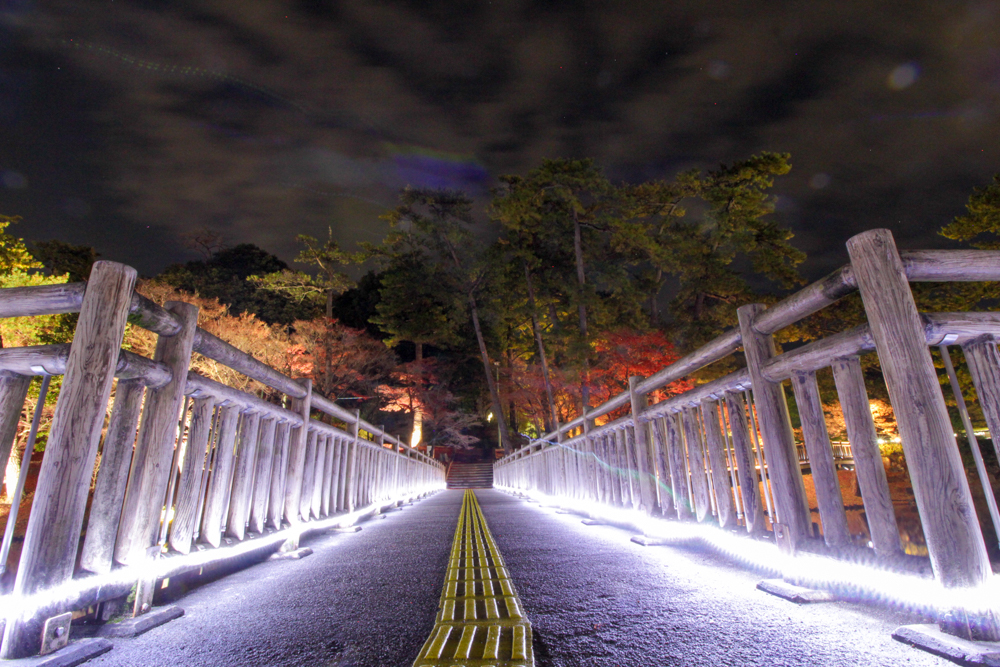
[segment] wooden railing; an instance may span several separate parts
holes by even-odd
[[[638,510],[646,514],[711,523],[730,529],[741,524],[752,537],[770,533],[785,553],[794,554],[808,542],[817,543],[783,383],[791,383],[815,491],[823,539],[830,554],[842,555],[858,548],[851,534],[817,384],[816,371],[831,367],[851,447],[836,452],[852,457],[875,557],[900,561],[901,539],[859,357],[876,352],[894,411],[929,559],[936,579],[946,588],[979,587],[993,576],[968,479],[929,346],[939,346],[955,386],[948,349],[956,345],[962,348],[990,433],[1000,434],[1000,360],[995,337],[1000,334],[1000,312],[918,313],[908,281],[1000,281],[1000,251],[898,251],[889,230],[873,230],[853,237],[847,244],[851,263],[773,306],[747,305],[738,309],[738,326],[647,379],[629,378],[630,389],[496,463],[497,486]],[[777,351],[772,335],[848,295],[859,289],[869,323],[783,353]],[[741,347],[746,367],[652,405],[646,404],[648,394],[736,352]],[[984,490],[989,515],[981,518],[1000,532],[993,484],[985,467],[963,401],[958,400],[977,468],[970,482]],[[998,639],[996,617],[974,620],[986,629],[978,634]],[[596,427],[594,420],[629,405],[631,414]]]
[[[0,317],[80,313],[72,344],[0,349],[0,470],[6,465],[32,376],[63,376],[33,498],[12,592],[0,597],[6,620],[0,658],[25,657],[39,651],[42,622],[56,614],[85,608],[128,593],[130,576],[162,553],[177,559],[177,572],[196,544],[225,556],[225,542],[250,543],[258,539],[265,550],[294,547],[300,535],[312,526],[328,526],[336,518],[445,487],[443,466],[314,391],[309,380],[292,379],[197,327],[197,306],[171,301],[162,308],[135,292],[136,270],[118,263],[97,262],[87,283],[0,290]],[[195,351],[252,378],[291,400],[288,408],[204,377],[189,369]],[[120,349],[127,321],[159,334],[153,360]],[[5,567],[32,449],[28,446],[7,524],[1,567]],[[314,412],[326,414],[345,425],[342,429],[311,417]],[[93,490],[90,485],[99,448],[101,457]],[[105,418],[114,387],[114,404],[105,430]]]

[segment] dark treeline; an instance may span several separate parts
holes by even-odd
[[[547,160],[527,174],[503,176],[483,211],[462,192],[405,189],[396,207],[383,215],[391,230],[382,243],[345,252],[330,235],[324,241],[300,234],[296,271],[267,251],[251,244],[226,245],[209,231],[189,239],[204,254],[201,259],[170,267],[141,287],[162,300],[184,294],[197,299],[216,332],[279,369],[313,379],[318,390],[402,432],[413,431],[412,442],[463,447],[483,438],[511,450],[526,435],[537,436],[627,388],[628,375],[648,375],[713,338],[736,322],[736,309],[747,302],[771,303],[804,283],[797,269],[806,256],[791,244],[792,233],[774,220],[773,180],[789,172],[789,155],[765,153],[708,172],[687,171],[670,180],[612,184],[592,160]],[[97,255],[94,249],[51,241],[28,246],[5,232],[2,240],[4,285],[29,284],[43,266],[49,280],[83,280]],[[972,194],[966,215],[943,227],[942,235],[980,247],[996,247],[1000,223],[1000,179]],[[989,309],[997,304],[996,284],[916,285],[917,298],[923,310]],[[778,335],[783,345],[808,341],[864,321],[858,298],[851,297]],[[21,335],[13,344],[53,341],[67,335],[65,325],[49,322],[30,340]],[[733,359],[665,390],[668,394],[732,369]],[[350,267],[363,264],[371,269],[356,283],[347,276]],[[475,222],[484,218],[493,226],[487,243]],[[839,433],[835,408],[831,408],[831,434]],[[867,371],[878,377],[877,360],[867,360]],[[4,217],[1,233],[15,220]],[[874,390],[873,402],[886,398]],[[831,379],[824,391],[833,396]]]

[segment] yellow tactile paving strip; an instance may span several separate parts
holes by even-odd
[[[453,544],[436,624],[413,667],[530,667],[534,665],[530,624],[524,614],[518,597],[473,491],[466,490]]]

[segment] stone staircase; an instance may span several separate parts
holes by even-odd
[[[480,488],[493,488],[493,464],[489,462],[466,463],[457,461],[452,463],[447,479],[447,487],[453,489]]]

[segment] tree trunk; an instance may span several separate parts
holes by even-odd
[[[662,287],[663,277],[663,272],[662,268],[657,268],[655,284],[656,288],[651,296],[650,305],[650,313],[651,325],[656,328],[659,324],[659,319],[658,296]]]
[[[418,445],[422,437],[422,427],[423,417],[421,408],[419,401],[415,401],[412,406],[413,414],[413,426],[412,424],[410,447],[414,448]],[[422,388],[422,376],[423,344],[419,342],[415,342],[415,366],[417,370],[417,394]]]
[[[573,214],[574,230],[574,248],[578,285],[578,304],[581,338],[587,350],[583,362],[583,377],[581,385],[581,394],[585,412],[590,406],[589,385],[589,341],[588,337],[586,308],[584,300],[585,296],[585,272],[582,245],[582,231],[577,214],[575,210]]]
[[[558,428],[558,420],[556,412],[553,389],[551,384],[546,355],[538,319],[533,286],[528,265],[524,261],[524,267],[527,289],[529,305],[531,313],[533,333],[538,347],[540,363],[546,392],[551,422],[547,428],[551,430]]]
[[[498,387],[493,375],[491,364],[483,336],[478,314],[478,307],[474,297],[470,291],[468,297],[473,325],[481,355],[488,386],[491,396],[493,412],[498,420],[501,434],[501,444],[506,455],[513,453],[513,447],[511,441],[511,437],[503,410]]]

